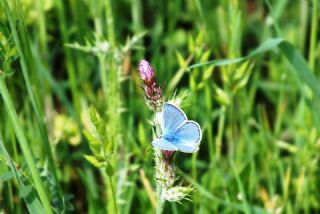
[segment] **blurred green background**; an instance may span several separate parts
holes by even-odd
[[[42,213],[51,209],[56,213],[154,213],[154,157],[151,144],[153,114],[144,103],[142,84],[137,71],[138,64],[141,59],[146,59],[152,64],[167,101],[174,95],[185,98],[181,106],[190,119],[197,121],[202,127],[203,137],[199,152],[193,155],[176,153],[174,161],[184,185],[193,185],[194,189],[188,200],[177,203],[165,203],[165,213],[320,213],[320,131],[319,100],[297,73],[305,69],[305,64],[297,62],[296,67],[292,67],[283,53],[276,48],[240,63],[220,66],[205,65],[192,69],[187,68],[194,64],[202,64],[210,60],[237,58],[247,55],[269,38],[280,37],[288,41],[303,58],[312,73],[314,88],[319,87],[320,65],[320,34],[319,25],[320,3],[316,0],[291,1],[287,0],[174,0],[170,1],[112,0],[9,0],[0,0],[0,119],[0,213]],[[94,140],[90,139],[93,125],[97,127],[88,106],[94,106],[101,118],[104,130],[98,133],[102,140],[101,146],[97,148]],[[98,152],[109,151],[111,156],[100,161]]]

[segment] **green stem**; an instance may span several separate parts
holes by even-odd
[[[108,106],[108,98],[109,100],[108,91],[108,79],[106,67],[106,58],[104,54],[100,54],[98,58],[99,58],[99,65],[100,69],[101,81],[103,93],[105,98],[106,106]]]
[[[29,167],[32,179],[34,182],[35,187],[39,195],[41,201],[47,214],[51,214],[53,212],[52,211],[49,198],[47,193],[41,180],[40,175],[36,167],[30,147],[22,130],[22,128],[19,122],[18,116],[16,112],[8,91],[4,81],[4,74],[0,73],[0,89],[1,95],[5,104],[6,110],[7,110],[11,120],[12,125],[15,131],[16,136],[20,144],[22,151],[27,163],[28,167]]]
[[[192,179],[195,181],[197,181],[197,176],[198,178],[197,173],[198,175],[197,170],[197,165],[196,167],[198,157],[197,153],[193,153],[192,156]],[[193,195],[195,204],[200,203],[199,200],[199,193],[195,191],[194,190]],[[193,206],[193,213],[197,213],[198,206]]]
[[[45,13],[44,5],[44,1],[42,0],[38,0],[37,3],[37,7],[39,14],[38,22],[39,36],[41,50],[43,54],[46,54],[45,57],[46,55],[45,59],[47,59],[47,57],[48,49],[46,44],[47,44],[46,24]]]
[[[312,1],[313,5],[312,17],[311,32],[310,40],[309,57],[309,66],[314,73],[316,56],[317,40],[317,31],[318,21],[317,23],[318,15],[318,1],[320,0],[314,0]]]
[[[107,116],[108,120],[113,121],[113,126],[109,130],[110,139],[113,143],[109,147],[112,151],[112,152],[116,153],[118,149],[118,145],[122,143],[121,130],[121,116],[119,111],[121,95],[120,90],[120,81],[119,77],[120,67],[115,60],[114,55],[109,55],[100,61],[102,67],[101,71],[102,79],[103,88],[106,102],[107,106]],[[107,27],[108,39],[111,49],[116,49],[116,42],[114,28],[114,21],[111,0],[105,0],[105,12]],[[108,182],[110,188],[112,192],[109,194],[113,195],[113,201],[115,213],[118,213],[117,203],[116,192],[115,193],[116,180],[109,177]],[[111,162],[114,168],[117,168],[117,157],[115,154],[111,160]],[[109,68],[104,67],[106,62]]]
[[[9,213],[14,213],[14,205],[13,194],[12,190],[13,188],[12,183],[14,182],[9,181],[11,182],[7,182],[7,194],[6,196],[8,200],[8,209]]]
[[[118,213],[118,209],[116,200],[116,196],[114,187],[112,177],[113,176],[109,176],[108,174],[107,179],[108,186],[110,190],[110,194],[108,194],[112,197],[113,209],[114,209],[114,213]]]
[[[68,74],[68,82],[70,86],[71,90],[73,104],[76,112],[77,114],[77,120],[80,121],[79,117],[80,113],[80,101],[78,93],[77,84],[77,79],[75,69],[73,63],[73,59],[70,50],[66,47],[65,46],[64,51],[66,58],[66,66]],[[69,38],[67,29],[65,13],[63,4],[61,0],[55,0],[55,4],[57,8],[59,23],[60,31],[63,41],[64,45],[65,44],[69,43]]]
[[[157,205],[156,214],[162,214],[164,207],[165,201],[163,197],[163,190],[160,184],[157,183]]]
[[[107,22],[108,38],[108,40],[111,46],[114,47],[116,42],[115,40],[114,27],[114,22],[113,15],[112,11],[111,2],[112,1],[108,0],[106,1],[105,2],[106,6],[105,4]]]
[[[224,130],[225,119],[226,113],[226,107],[224,106],[223,105],[220,109],[220,115],[218,127],[218,134],[216,140],[216,156],[218,160],[220,159],[221,155],[222,139],[223,134]]]
[[[108,72],[108,76],[105,75],[103,76],[106,80],[108,85],[105,96],[107,102],[107,111],[108,119],[114,122],[114,127],[110,131],[110,135],[116,143],[117,139],[120,123],[119,125],[120,117],[120,113],[117,111],[120,107],[120,88],[119,71],[119,67],[115,61],[113,56],[108,56],[106,59],[109,66]],[[112,11],[111,0],[107,0],[105,3],[105,10],[107,21],[108,39],[109,45],[110,43],[111,48],[116,48],[116,43],[114,29],[114,20]],[[115,151],[117,148],[117,142],[114,147]],[[102,72],[103,73],[107,72],[104,69]]]
[[[157,214],[161,214],[163,211],[165,201],[163,197],[163,189],[159,182],[156,182],[156,186],[157,200],[157,205],[156,212]],[[155,157],[155,169],[158,169],[159,169],[160,165],[160,161],[161,153],[158,149],[154,151]],[[156,171],[157,174],[157,170]]]
[[[115,190],[112,178],[112,176],[110,176],[106,173],[105,169],[101,169],[100,171],[103,177],[105,183],[106,191],[108,202],[106,205],[107,213],[112,213],[117,214],[118,212],[118,208],[117,203]]]

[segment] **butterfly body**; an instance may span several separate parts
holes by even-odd
[[[198,150],[201,139],[201,130],[199,124],[193,121],[188,120],[184,112],[179,108],[169,103],[165,103],[162,108],[162,121],[161,125],[162,135],[160,138],[156,139],[151,144],[156,148],[163,150],[172,151],[181,151],[187,153],[192,153]]]
[[[172,142],[174,144],[178,143],[179,142],[179,138],[174,135],[174,132],[173,134],[171,133],[169,134],[163,135],[163,137],[161,137],[167,141]]]

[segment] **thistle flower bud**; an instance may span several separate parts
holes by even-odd
[[[164,190],[166,191],[163,194],[165,200],[172,202],[176,202],[186,198],[193,189],[190,187],[185,187],[177,186],[179,187],[175,187]]]
[[[154,76],[154,71],[149,62],[143,59],[143,60],[140,61],[139,68],[139,72],[142,79],[143,80],[148,82],[153,80]]]
[[[150,109],[157,112],[161,109],[163,101],[162,91],[160,87],[158,85],[155,78],[154,71],[149,62],[145,60],[141,60],[139,66],[139,73],[141,78],[144,82],[143,89],[144,87],[144,93],[145,99],[147,104]]]

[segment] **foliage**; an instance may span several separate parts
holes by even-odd
[[[143,90],[137,69],[140,59],[146,59],[154,66],[158,84],[166,101],[173,95],[182,92],[175,97],[185,97],[182,106],[189,119],[196,120],[202,128],[203,136],[199,151],[191,156],[177,153],[174,160],[179,176],[184,182],[181,187],[193,187],[188,199],[178,203],[166,203],[164,209],[166,213],[318,213],[320,209],[320,180],[319,176],[320,142],[320,85],[319,80],[320,60],[319,14],[320,6],[317,0],[290,1],[286,0],[230,1],[196,0],[192,1],[84,0],[67,1],[57,0],[0,0],[0,213],[24,213],[26,209],[31,213],[154,213],[156,204],[154,169],[154,158],[151,144],[152,132],[150,121],[152,114],[145,105],[143,98]],[[172,189],[167,195],[169,199],[176,198],[181,189]]]

